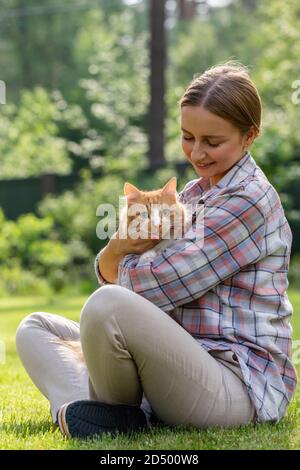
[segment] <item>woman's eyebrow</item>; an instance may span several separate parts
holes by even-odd
[[[217,135],[205,135],[202,137],[210,137],[208,138],[213,137],[227,137],[224,135],[219,135],[215,134]],[[190,134],[191,134],[191,133],[183,128],[181,128],[181,130]]]

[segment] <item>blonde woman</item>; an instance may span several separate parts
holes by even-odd
[[[211,426],[238,426],[250,423],[277,422],[284,417],[296,388],[297,378],[291,359],[291,324],[292,307],[287,296],[289,263],[292,235],[278,194],[256,162],[249,149],[260,133],[261,121],[261,99],[246,67],[230,62],[211,68],[191,81],[180,100],[182,147],[186,159],[193,167],[198,177],[187,183],[179,195],[181,202],[202,204],[204,208],[204,237],[202,241],[179,239],[172,250],[167,249],[152,261],[139,263],[140,254],[148,247],[143,240],[112,238],[96,257],[95,266],[100,286],[87,300],[81,312],[80,326],[65,318],[37,311],[24,319],[18,329],[16,338],[19,355],[33,381],[50,401],[53,419],[58,421],[62,433],[68,436],[87,437],[96,434],[141,429],[150,424],[149,415],[140,407],[144,398],[159,421],[167,426],[188,425],[204,428]],[[74,339],[82,347],[84,363],[65,346],[49,341],[50,338]],[[186,249],[188,241],[191,249]]]

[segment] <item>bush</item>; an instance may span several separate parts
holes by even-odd
[[[80,182],[73,192],[67,191],[61,195],[49,195],[38,205],[38,216],[31,214],[21,215],[16,221],[6,220],[3,211],[0,210],[0,279],[0,295],[6,293],[19,295],[50,293],[73,293],[86,295],[92,293],[98,286],[94,270],[94,257],[99,250],[108,243],[108,239],[100,240],[97,235],[96,230],[99,218],[96,214],[97,207],[102,203],[109,203],[113,205],[116,211],[116,229],[118,224],[119,206],[119,196],[123,196],[124,181],[130,181],[142,190],[152,190],[163,186],[176,172],[171,168],[164,168],[152,173],[143,173],[131,170],[122,177],[118,175],[107,175],[98,180],[92,179],[89,169],[83,172]],[[186,181],[178,181],[177,190],[181,191]],[[197,175],[189,174],[190,179]]]
[[[0,275],[0,296],[15,295],[26,295],[30,294],[39,295],[47,295],[52,294],[53,291],[46,279],[41,278],[35,274],[31,271],[26,271],[16,262],[14,266],[1,266]]]

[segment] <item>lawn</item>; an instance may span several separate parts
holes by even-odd
[[[16,353],[14,336],[17,326],[23,317],[34,311],[45,311],[63,315],[78,321],[81,309],[87,298],[26,298],[0,299],[0,341],[4,342],[6,350],[6,355],[4,363],[0,365],[0,449],[96,449],[110,450],[137,449],[150,450],[189,449],[300,449],[300,404],[299,387],[289,408],[288,415],[277,424],[250,425],[238,428],[211,428],[206,430],[175,428],[150,429],[143,433],[130,436],[121,435],[112,439],[108,434],[98,439],[82,440],[64,438],[52,422],[49,411],[49,403],[34,386],[23,368]],[[294,340],[300,339],[300,294],[290,289],[289,295],[294,308],[293,328],[294,332]],[[298,375],[300,369],[298,364]]]

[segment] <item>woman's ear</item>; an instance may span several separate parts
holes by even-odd
[[[246,138],[244,143],[244,147],[247,148],[253,143],[255,139],[258,135],[259,131],[253,126],[251,126],[249,130],[246,134]]]

